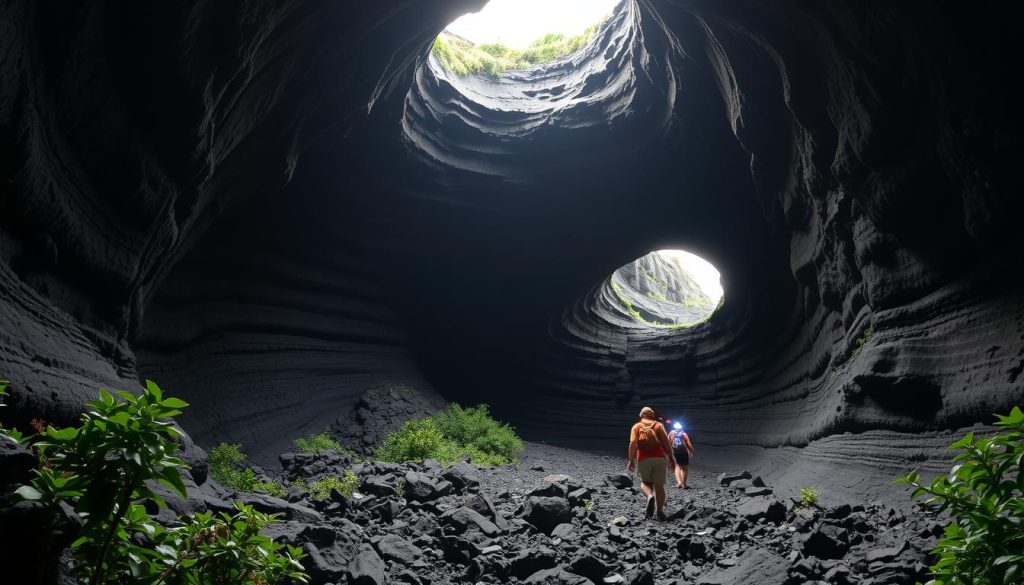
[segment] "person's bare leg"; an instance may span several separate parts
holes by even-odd
[[[660,515],[664,513],[664,505],[666,497],[664,481],[655,485],[655,494],[656,506],[657,514]]]
[[[688,465],[677,465],[677,473],[680,479],[679,480],[681,484],[685,487],[688,485]]]
[[[645,497],[650,497],[654,493],[653,489],[651,485],[643,482],[641,482],[640,487],[642,492],[644,493]]]
[[[681,486],[685,485],[685,479],[683,473],[683,466],[677,465],[674,472],[674,476],[676,480],[677,486]]]

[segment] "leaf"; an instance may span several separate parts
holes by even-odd
[[[190,405],[188,403],[178,398],[170,397],[160,402],[162,406],[174,409],[181,409]]]
[[[39,501],[44,498],[44,494],[34,487],[32,486],[26,485],[17,489],[14,493],[27,501]]]
[[[53,440],[63,442],[70,441],[76,438],[79,432],[78,428],[72,427],[68,427],[60,429],[55,429],[52,427],[47,427],[46,432],[47,436]]]
[[[146,380],[146,389],[156,400],[158,402],[162,400],[162,391],[156,383],[151,380]]]

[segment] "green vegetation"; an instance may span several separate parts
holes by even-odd
[[[488,406],[484,404],[473,407],[465,408],[453,403],[446,409],[428,418],[408,420],[400,430],[389,435],[377,450],[378,459],[389,462],[416,461],[432,458],[444,463],[456,460],[460,454],[469,454],[476,464],[499,465],[514,461],[523,447],[522,441],[509,425],[498,422],[489,415]]]
[[[21,442],[24,438],[21,432],[16,429],[8,429],[0,425],[0,436],[5,436],[16,442]],[[6,406],[2,400],[8,395],[8,389],[9,381],[5,380],[0,380],[0,407]]]
[[[183,525],[155,534],[153,548],[155,568],[161,569],[155,574],[150,573],[150,578],[156,577],[155,585],[212,585],[226,583],[239,583],[251,585],[291,582],[308,583],[308,577],[298,561],[304,554],[301,548],[280,544],[259,533],[276,521],[276,515],[260,513],[250,506],[235,502],[236,514],[222,514],[198,513],[184,520]]]
[[[278,482],[264,482],[257,479],[253,470],[242,465],[247,457],[245,453],[241,451],[241,445],[221,443],[209,451],[209,466],[212,477],[223,485],[237,491],[254,492],[260,492],[279,497],[285,495],[286,491]]]
[[[655,320],[648,319],[636,309],[626,296],[619,284],[615,282],[614,276],[610,281],[614,293],[627,312],[636,322],[655,327],[669,329],[681,329],[693,327],[707,320],[706,319],[692,323],[666,323]]]
[[[351,498],[359,484],[359,478],[354,472],[346,470],[343,474],[341,478],[334,476],[326,476],[316,481],[310,483],[301,478],[291,483],[291,487],[297,487],[308,493],[311,499],[316,500],[324,500],[328,498],[332,489],[336,489],[343,494],[347,498]]]
[[[862,335],[855,340],[855,346],[854,355],[859,354],[860,352],[872,337],[874,333],[873,326],[869,326],[862,334]]]
[[[594,502],[590,499],[586,499],[582,501],[583,508],[588,512],[591,511],[594,507]]]
[[[337,441],[330,437],[329,431],[325,431],[308,437],[296,439],[294,443],[296,447],[300,452],[314,454],[321,454],[332,451],[344,454],[355,455],[352,451],[346,449]]]
[[[953,459],[955,464],[950,473],[937,476],[930,484],[923,484],[917,470],[895,481],[915,488],[911,497],[929,496],[926,503],[937,504],[940,510],[948,510],[952,518],[933,552],[938,561],[930,567],[933,578],[928,584],[957,584],[992,585],[1024,582],[1024,497],[1024,476],[1020,473],[1024,458],[1024,414],[1019,407],[1014,407],[1008,416],[997,415],[995,425],[1001,430],[994,436],[976,439],[972,431],[948,447],[959,452]]]
[[[568,37],[562,34],[550,33],[534,41],[528,49],[520,50],[498,43],[476,45],[446,32],[439,35],[433,44],[433,53],[444,70],[458,77],[462,77],[483,72],[492,76],[498,76],[510,70],[523,69],[553,61],[572,54],[586,46],[596,33],[601,22],[590,27],[579,35]]]
[[[800,507],[805,508],[813,507],[817,504],[819,496],[817,488],[812,486],[801,488],[799,491],[800,495]]]
[[[238,515],[215,517],[210,516],[178,517],[182,527],[166,529],[152,520],[143,508],[146,501],[166,508],[166,502],[148,487],[148,482],[159,482],[184,498],[188,496],[179,471],[186,465],[176,455],[179,446],[174,440],[181,436],[171,420],[188,404],[174,397],[164,398],[158,385],[148,381],[144,393],[138,397],[126,392],[109,393],[100,389],[100,399],[88,404],[89,410],[81,416],[81,426],[58,429],[48,426],[32,444],[42,463],[31,483],[15,491],[24,500],[41,502],[51,511],[49,523],[53,528],[60,504],[68,506],[82,523],[78,538],[71,545],[81,577],[91,585],[114,583],[147,583],[185,585],[211,585],[218,583],[272,584],[288,579],[308,582],[299,561],[304,555],[301,549],[276,543],[256,533],[276,520],[273,515],[262,515],[249,508],[237,505]]]

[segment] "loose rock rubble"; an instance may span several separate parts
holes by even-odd
[[[479,467],[462,461],[444,467],[431,459],[422,463],[359,462],[346,455],[282,454],[283,480],[314,480],[350,470],[359,476],[358,492],[350,498],[334,489],[326,500],[312,502],[304,492],[293,488],[283,499],[260,494],[233,494],[212,483],[191,490],[190,507],[227,511],[235,498],[281,516],[281,522],[268,528],[268,536],[302,547],[308,555],[304,562],[314,585],[382,585],[389,582],[416,585],[468,584],[701,585],[756,583],[760,585],[813,583],[885,585],[925,580],[928,555],[941,532],[942,520],[920,506],[907,514],[880,504],[845,503],[827,508],[803,508],[748,473],[714,475],[691,469],[691,490],[668,489],[667,521],[644,520],[641,492],[631,476],[621,474],[622,460],[528,443],[522,462],[498,468]],[[544,465],[534,464],[539,453],[546,457]],[[6,459],[16,461],[21,454],[13,451]]]
[[[421,463],[355,462],[346,456],[286,454],[281,456],[286,481],[300,477],[310,480],[351,469],[360,476],[358,493],[350,499],[336,492],[324,502],[311,502],[301,494],[289,494],[288,502],[265,496],[246,498],[283,515],[286,522],[274,528],[274,536],[304,548],[309,555],[306,564],[315,584],[510,584],[635,585],[818,583],[879,585],[905,583],[925,578],[929,552],[941,531],[939,519],[923,510],[911,518],[883,505],[844,504],[828,508],[800,508],[795,500],[778,494],[749,472],[713,476],[692,470],[690,490],[669,489],[668,521],[644,520],[637,482],[621,472],[622,460],[529,444],[521,462],[500,468],[479,467],[463,461],[445,467],[431,460]]]

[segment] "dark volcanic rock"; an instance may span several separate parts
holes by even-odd
[[[407,499],[423,502],[428,502],[449,494],[453,491],[453,487],[451,483],[446,480],[434,477],[421,473],[413,471],[409,471],[404,478],[404,494]]]
[[[405,565],[411,565],[422,556],[423,551],[412,543],[407,539],[394,534],[387,534],[376,545],[377,549],[382,557],[389,560],[396,561]]]
[[[530,496],[524,506],[523,518],[542,532],[549,534],[557,525],[571,521],[571,512],[568,501],[564,498],[558,497],[544,497]]]
[[[737,514],[753,521],[763,518],[771,522],[781,522],[785,517],[786,512],[785,505],[773,498],[761,496],[762,497],[753,497],[741,502],[737,509]]]
[[[612,474],[607,476],[605,480],[606,483],[611,486],[619,489],[623,489],[631,487],[634,485],[633,478],[629,475],[618,473],[620,474]]]
[[[384,572],[384,566],[381,559],[373,548],[367,545],[363,545],[356,556],[351,562],[348,569],[348,577],[350,585],[384,585],[385,581]]]
[[[697,579],[697,585],[731,585],[747,583],[763,585],[781,585],[787,581],[787,565],[784,560],[762,549],[753,548],[746,551],[735,560],[736,564],[731,567],[723,569],[715,569]]]

